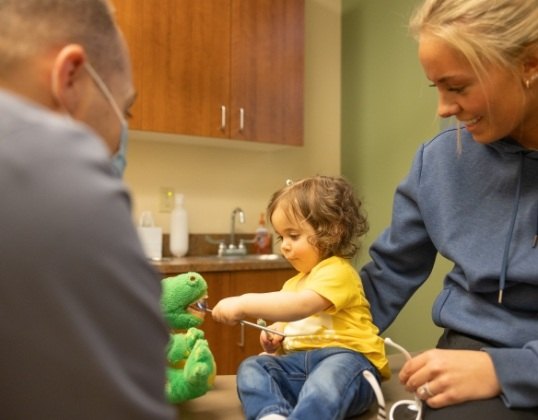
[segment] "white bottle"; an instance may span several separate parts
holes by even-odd
[[[155,226],[152,213],[149,211],[143,211],[140,216],[139,225],[137,229],[144,250],[148,258],[154,260],[160,260],[162,257],[162,228]]]
[[[186,210],[183,205],[184,203],[184,194],[177,194],[175,198],[175,207],[171,213],[170,224],[170,252],[176,257],[182,257],[186,255],[188,251],[188,240],[189,236],[188,231],[188,218]]]

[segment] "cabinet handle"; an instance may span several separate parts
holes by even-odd
[[[223,132],[226,128],[226,106],[222,105],[221,108],[221,126],[220,128]]]
[[[244,324],[240,324],[240,340],[237,344],[238,346],[243,348],[245,345],[245,328]]]
[[[244,124],[245,120],[244,121],[245,115],[245,113],[244,108],[240,108],[240,118],[239,131],[242,132],[243,132],[244,128]]]

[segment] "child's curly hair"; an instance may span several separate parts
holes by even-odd
[[[290,219],[303,220],[310,224],[316,233],[310,240],[312,245],[318,249],[323,259],[333,256],[352,258],[359,249],[358,238],[364,235],[368,229],[367,219],[361,210],[362,203],[355,197],[352,186],[342,177],[314,176],[291,183],[273,194],[267,208],[267,217],[270,221],[277,206],[283,204],[283,208]]]

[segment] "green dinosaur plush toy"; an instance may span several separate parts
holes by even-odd
[[[168,400],[172,403],[178,403],[204,395],[212,386],[216,373],[216,365],[203,331],[197,328],[203,322],[205,311],[196,305],[199,301],[204,302],[207,296],[207,284],[202,275],[192,272],[162,279],[162,286],[161,307],[165,318],[171,330],[170,338],[167,348],[167,358],[168,362],[166,392]]]

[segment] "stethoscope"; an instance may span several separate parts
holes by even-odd
[[[266,322],[262,319],[258,319],[256,323],[244,320],[240,320],[239,323],[244,325],[258,329],[264,331],[269,334],[276,335],[284,337],[302,337],[312,335],[310,334],[301,333],[295,334],[287,334],[283,332],[273,329],[267,327]],[[212,309],[208,307],[207,303],[204,301],[198,301],[190,306],[197,310],[211,313]]]
[[[386,406],[384,397],[380,386],[374,375],[369,370],[364,370],[362,374],[372,387],[378,403],[378,409],[377,420],[386,420]],[[393,404],[389,413],[389,420],[394,420],[394,414],[398,406],[406,405],[409,410],[418,412],[414,420],[422,420],[422,402],[416,395],[414,400],[402,400],[398,401]],[[403,353],[408,361],[412,358],[410,354],[406,349],[392,341],[389,337],[384,339],[385,344],[396,349],[402,353]]]

